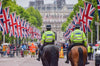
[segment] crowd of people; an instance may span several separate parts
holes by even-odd
[[[87,49],[88,60],[94,60],[95,54],[95,53],[97,50],[97,48],[93,48],[93,47],[97,47],[97,46],[93,46],[93,44],[88,44]],[[64,43],[60,46],[63,46],[63,51],[66,58],[66,54],[69,54],[65,51],[67,51],[69,44],[68,43]],[[98,47],[99,47],[100,46],[98,46]]]
[[[31,45],[25,44],[17,45],[17,46],[13,44],[3,45],[3,43],[0,47],[0,53],[1,57],[12,57],[19,56],[23,57],[29,55],[27,54],[31,55],[32,58],[36,53],[37,56],[38,52],[38,48],[39,49],[41,45],[40,44],[34,45],[34,43],[31,43]]]

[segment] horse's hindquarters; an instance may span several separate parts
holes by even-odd
[[[47,65],[52,66],[58,66],[59,53],[59,50],[56,46],[52,45],[48,45],[44,47],[43,50],[42,58],[41,58],[43,63],[46,64],[43,66],[49,66]]]
[[[83,66],[85,65],[87,57],[87,51],[85,47],[83,46],[74,46],[71,50],[69,54],[69,58],[71,62],[72,66],[79,66],[81,63],[81,66]],[[80,60],[81,60],[81,61],[80,62]],[[83,64],[84,65],[82,65],[82,64]]]

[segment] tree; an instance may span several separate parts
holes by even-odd
[[[30,7],[26,10],[28,11],[30,15],[30,19],[31,23],[38,28],[41,26],[42,26],[42,18],[38,10],[36,8],[36,10],[32,7]],[[32,20],[33,20],[33,24],[32,21]],[[34,19],[36,20],[34,20],[32,19]]]
[[[20,15],[20,17],[26,19],[28,22],[29,20],[29,24],[30,23],[40,29],[41,29],[42,22],[42,18],[38,10],[35,10],[33,7],[27,9],[26,11],[23,7],[17,5],[15,0],[2,0],[2,4],[3,10],[5,7],[9,7],[10,9],[10,13],[15,12],[16,12],[17,15]],[[14,38],[15,39],[14,37],[9,37],[9,35],[8,33],[5,37],[6,42],[10,42],[11,44],[11,40],[12,42]],[[2,38],[2,34],[1,33],[3,32],[0,32],[0,40]],[[30,9],[31,10],[32,8],[32,12],[27,10]]]
[[[62,31],[66,31],[65,30],[69,23],[71,23],[71,21],[74,15],[76,15],[77,12],[79,12],[79,7],[85,8],[84,7],[84,1],[82,0],[78,0],[78,3],[74,5],[73,10],[67,19],[67,21],[66,22],[62,24]],[[84,0],[91,3],[92,3],[95,8],[96,8],[93,18],[91,25],[90,25],[93,32],[93,43],[96,43],[96,30],[95,21],[98,21],[96,22],[100,21],[98,18],[98,14],[97,5],[97,1],[95,0]],[[90,39],[91,33],[88,34],[89,39]],[[64,25],[65,23],[66,25],[67,26]],[[90,43],[90,40],[89,41]]]

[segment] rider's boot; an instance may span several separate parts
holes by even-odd
[[[38,56],[37,60],[40,61],[40,50]]]
[[[89,64],[88,60],[87,59],[85,64]]]
[[[37,60],[40,61],[40,57],[38,57]]]
[[[66,59],[65,63],[69,63],[68,52],[67,54],[67,61]]]
[[[65,63],[69,63],[69,60],[66,60]]]

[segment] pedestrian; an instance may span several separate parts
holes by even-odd
[[[36,48],[34,44],[32,42],[32,45],[30,47],[31,57],[34,57],[36,52]]]
[[[2,47],[0,45],[0,53],[2,57]]]
[[[5,45],[3,45],[3,49],[2,49],[4,57],[6,54],[6,50],[7,46]]]
[[[38,44],[38,49],[37,54],[39,54],[39,51],[41,47],[41,43]]]
[[[88,57],[90,61],[93,55],[93,49],[91,45],[89,45],[87,51],[88,49]]]
[[[10,52],[10,47],[7,47],[7,55],[9,58]]]
[[[9,45],[10,49],[10,57],[13,57],[14,55],[14,48],[15,48],[13,43]]]

